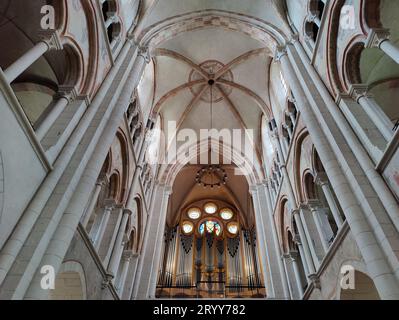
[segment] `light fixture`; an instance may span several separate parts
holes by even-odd
[[[217,165],[211,165],[200,169],[197,173],[196,178],[196,183],[201,186],[201,185],[205,188],[219,188],[223,185],[227,184],[228,177],[226,172],[224,169]]]
[[[201,210],[199,208],[193,207],[195,208],[190,208],[187,213],[188,217],[193,220],[196,220],[200,218],[201,216]]]
[[[238,231],[238,224],[236,222],[232,222],[227,225],[227,230],[228,230],[230,234],[235,235],[237,235]]]
[[[183,232],[185,234],[191,234],[194,228],[194,227],[193,223],[187,221],[185,222],[184,222],[182,226]]]
[[[217,209],[217,207],[215,203],[211,202],[205,204],[204,209],[207,214],[212,214],[216,213]]]
[[[230,220],[233,216],[234,215],[232,210],[228,208],[225,208],[220,211],[220,215],[223,220]]]

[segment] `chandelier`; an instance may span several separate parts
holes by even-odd
[[[196,177],[196,184],[201,185],[205,188],[219,188],[223,185],[226,185],[228,178],[227,174],[225,170],[219,166],[211,166],[213,165],[202,168],[198,171]]]

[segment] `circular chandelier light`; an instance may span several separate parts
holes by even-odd
[[[211,166],[213,165],[202,168],[198,171],[196,177],[196,184],[201,185],[205,188],[219,188],[223,185],[226,185],[228,178],[227,174],[225,170],[219,166]]]

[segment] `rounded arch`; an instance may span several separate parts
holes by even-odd
[[[85,273],[83,267],[79,262],[75,261],[67,261],[62,264],[60,269],[57,275],[55,283],[55,290],[50,291],[49,300],[87,300],[87,293],[86,278]]]
[[[375,285],[373,280],[369,276],[364,262],[357,260],[347,260],[342,263],[339,270],[349,270],[353,277],[354,285],[354,289],[343,289],[341,285],[341,279],[342,275],[338,276],[338,279],[336,288],[336,300],[379,300],[381,299]]]
[[[175,17],[166,19],[141,31],[137,38],[139,43],[144,47],[148,47],[152,49],[156,48],[162,43],[176,36],[181,33],[199,29],[200,28],[208,28],[215,27],[227,29],[236,32],[241,32],[265,44],[270,48],[271,43],[273,48],[278,44],[284,44],[287,38],[282,31],[275,26],[255,18],[233,12],[220,10],[205,10],[184,14],[175,19]]]
[[[249,159],[246,155],[242,154],[242,150],[237,150],[235,147],[228,143],[222,142],[214,138],[210,139],[206,138],[188,146],[177,153],[176,157],[171,157],[173,162],[164,164],[163,170],[160,170],[159,183],[172,186],[177,175],[185,165],[200,155],[202,150],[208,150],[209,146],[215,147],[219,153],[219,155],[224,157],[239,167],[245,175],[249,186],[258,184],[262,182],[262,173],[255,168],[255,163]],[[188,153],[191,157],[189,158],[186,156]],[[164,159],[168,159],[167,154]]]

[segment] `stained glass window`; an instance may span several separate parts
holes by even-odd
[[[212,233],[214,231],[215,223],[212,221],[207,221],[206,224],[206,229],[208,233]]]
[[[200,225],[199,227],[199,231],[202,236],[203,233],[204,235],[205,229],[207,233],[215,233],[216,236],[220,236],[222,232],[222,229],[219,223],[215,221],[208,220]]]
[[[199,228],[199,231],[201,235],[204,233],[205,227],[205,223],[202,223]]]

